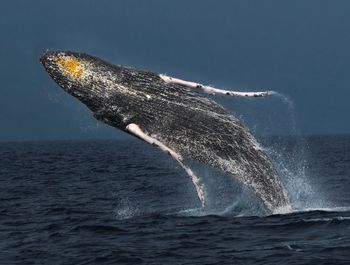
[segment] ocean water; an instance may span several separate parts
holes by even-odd
[[[190,180],[180,166],[158,150],[138,140],[26,142],[0,143],[0,264],[251,264],[350,264],[350,136],[345,136],[304,137],[273,137],[261,140],[276,165],[291,198],[294,210],[284,214],[270,215],[251,192],[229,176],[197,164],[190,162],[195,172],[203,178],[206,188],[208,207],[202,210]]]

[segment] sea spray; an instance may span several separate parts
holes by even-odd
[[[312,207],[323,207],[323,200],[316,192],[316,187],[311,184],[307,175],[308,159],[307,160],[308,145],[307,140],[300,133],[297,126],[296,113],[293,101],[285,95],[278,92],[272,94],[282,101],[285,107],[285,112],[287,116],[285,120],[289,127],[289,136],[278,137],[272,140],[272,145],[266,148],[266,151],[272,159],[288,191],[294,209],[301,210]]]
[[[126,197],[122,198],[121,196],[117,202],[117,206],[114,211],[114,215],[117,220],[121,220],[128,219],[132,218],[140,214],[140,212],[136,204],[131,202],[129,198]]]
[[[206,206],[203,208],[200,207],[183,209],[175,213],[181,216],[204,216],[208,215],[229,216],[264,216],[269,214],[269,212],[256,194],[249,188],[243,184],[230,174],[226,174],[207,165],[192,161],[185,161],[189,164],[196,174],[200,176],[205,188],[205,194]]]
[[[322,195],[317,193],[317,187],[311,183],[307,174],[308,162],[308,146],[307,139],[301,135],[297,125],[297,112],[293,100],[286,95],[272,90],[271,97],[266,98],[262,101],[252,98],[245,101],[240,99],[228,100],[226,97],[219,102],[236,115],[249,127],[273,162],[288,192],[294,210],[299,210],[316,207],[325,207]],[[229,206],[226,211],[231,211]]]

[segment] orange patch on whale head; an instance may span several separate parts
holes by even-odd
[[[65,74],[69,76],[77,78],[81,77],[83,71],[82,64],[80,61],[74,58],[68,57],[62,57],[58,59],[57,62],[62,69],[64,73]]]

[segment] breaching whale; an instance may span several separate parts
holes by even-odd
[[[205,203],[204,187],[202,182],[184,162],[185,158],[194,160],[204,163],[221,170],[233,176],[253,190],[271,212],[278,212],[286,208],[290,208],[290,202],[286,191],[269,158],[246,127],[235,117],[227,112],[221,105],[206,97],[204,93],[242,97],[259,97],[268,96],[272,92],[237,92],[220,89],[159,74],[111,64],[96,57],[82,53],[70,52],[47,52],[39,59],[48,73],[65,91],[77,98],[91,110],[96,119],[130,134],[160,148],[178,162],[192,179],[203,207]]]

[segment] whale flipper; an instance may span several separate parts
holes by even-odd
[[[184,164],[182,156],[174,151],[174,150],[168,147],[158,140],[148,135],[144,132],[142,130],[137,124],[133,123],[130,124],[126,126],[126,131],[143,140],[148,143],[156,146],[159,148],[164,152],[170,155],[173,159],[177,161],[190,177],[196,189],[198,197],[201,202],[202,207],[206,206],[205,205],[205,201],[204,190],[203,184],[201,184],[200,180],[188,166]]]
[[[159,75],[162,80],[167,83],[173,84],[177,84],[185,86],[190,88],[197,89],[198,89],[206,93],[216,95],[222,95],[240,97],[263,97],[271,95],[275,92],[271,91],[255,92],[240,92],[227,90],[219,89],[214,87],[203,85],[202,84],[189,81],[182,80],[177,78],[170,77],[165,75]]]

